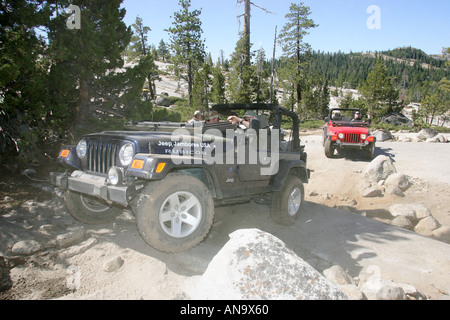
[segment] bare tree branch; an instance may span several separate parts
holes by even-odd
[[[252,5],[266,12],[266,13],[273,14],[277,14],[275,13],[270,11],[260,6],[255,4],[252,2],[250,2]]]

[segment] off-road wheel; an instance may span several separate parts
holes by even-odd
[[[122,213],[122,208],[110,205],[100,199],[69,190],[66,190],[64,196],[65,205],[71,215],[77,220],[84,223],[93,225],[105,223],[113,221],[118,216]]]
[[[370,148],[365,150],[365,155],[368,160],[372,160],[374,158],[375,150],[375,143],[371,143],[370,147],[368,147]]]
[[[331,158],[333,157],[335,148],[334,147],[332,142],[327,138],[326,137],[324,144],[324,148],[325,154],[327,158]]]
[[[300,214],[301,210],[304,200],[304,189],[302,180],[296,176],[288,176],[282,190],[278,192],[274,192],[273,197],[271,209],[271,214],[272,220],[279,224],[288,226],[294,224],[297,218]]]
[[[194,177],[175,173],[169,175],[163,180],[149,183],[140,195],[135,208],[138,229],[143,239],[151,246],[160,251],[171,253],[181,252],[192,248],[199,244],[206,236],[210,229],[213,221],[214,213],[214,203],[210,192],[203,182]]]

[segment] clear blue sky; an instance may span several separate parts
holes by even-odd
[[[440,54],[443,46],[450,47],[450,0],[407,1],[403,0],[303,0],[304,4],[310,7],[312,13],[310,16],[319,27],[310,30],[310,34],[304,39],[315,51],[336,52],[340,51],[344,52],[379,51],[406,46],[416,47],[430,54]],[[202,9],[200,18],[202,22],[203,37],[206,41],[206,53],[211,52],[214,60],[218,59],[220,50],[224,50],[226,59],[233,52],[238,38],[238,32],[243,30],[243,20],[238,21],[237,16],[244,13],[244,5],[237,6],[237,0],[191,0],[191,9]],[[124,22],[130,26],[138,15],[143,19],[144,24],[153,30],[149,33],[149,42],[156,45],[163,39],[168,44],[170,35],[163,30],[171,27],[173,13],[181,10],[177,0],[124,0],[122,5],[128,11]],[[269,14],[252,5],[251,32],[252,51],[263,47],[269,59],[272,55],[275,26],[280,30],[286,23],[285,16],[289,11],[290,4],[301,2],[290,0],[252,0],[252,2],[275,13]],[[370,5],[375,5],[379,10],[379,19],[373,20],[375,11],[367,11]],[[277,46],[277,56],[281,55],[281,48]],[[375,28],[370,29],[367,24],[368,20]]]

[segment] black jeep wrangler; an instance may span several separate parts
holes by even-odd
[[[104,223],[114,219],[128,206],[136,216],[139,231],[144,240],[153,247],[161,251],[173,253],[190,249],[200,243],[208,233],[213,221],[215,206],[237,203],[252,200],[271,205],[271,216],[275,222],[285,225],[293,224],[300,212],[304,199],[303,183],[308,183],[307,155],[300,144],[297,114],[277,105],[269,104],[225,104],[213,106],[212,110],[217,112],[222,118],[220,122],[194,124],[142,121],[125,123],[125,131],[109,131],[85,135],[76,146],[64,146],[60,152],[58,160],[72,168],[72,172],[50,174],[53,184],[65,190],[64,197],[67,209],[77,220],[89,224]],[[250,120],[248,128],[226,121],[230,115],[240,116],[251,109],[257,116]]]

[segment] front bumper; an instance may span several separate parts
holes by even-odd
[[[118,186],[108,185],[106,177],[90,174],[80,171],[75,171],[70,175],[64,173],[50,172],[51,183],[64,190],[69,190],[92,196],[97,197],[106,201],[120,204],[126,206],[128,205],[130,200],[135,196],[137,188],[136,186]]]
[[[358,149],[360,150],[369,149],[372,147],[373,143],[366,142],[360,143],[348,143],[340,142],[339,140],[335,142],[335,146],[340,148],[343,149]]]

